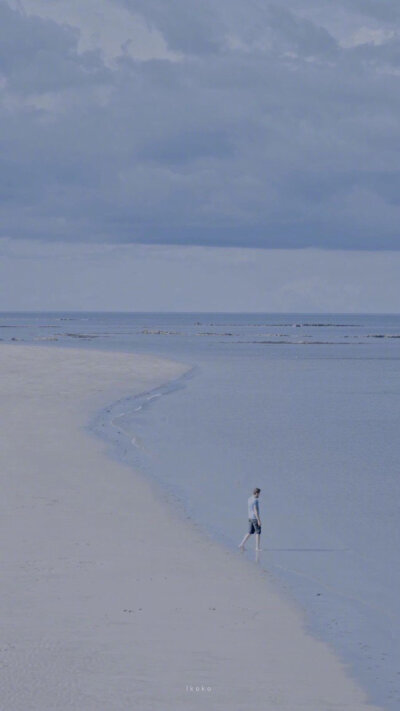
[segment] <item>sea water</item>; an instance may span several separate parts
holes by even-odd
[[[262,553],[256,562],[275,577],[305,611],[308,626],[313,633],[331,644],[369,693],[371,700],[393,711],[400,707],[400,610],[399,602],[400,500],[399,454],[400,396],[400,316],[278,314],[3,314],[0,318],[0,338],[7,340],[153,353],[180,360],[192,367],[187,377],[138,398],[127,398],[109,407],[98,421],[120,455],[142,469],[203,531],[234,549],[247,529],[247,498],[255,486],[261,487]],[[246,555],[254,557],[252,540]]]

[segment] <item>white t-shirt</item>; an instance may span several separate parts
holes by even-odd
[[[252,495],[248,500],[248,518],[253,520],[258,518],[259,514],[259,503],[258,499],[259,498],[254,495]]]

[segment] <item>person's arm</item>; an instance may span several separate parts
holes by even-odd
[[[254,504],[254,508],[256,513],[257,520],[260,527],[261,525],[261,521],[259,511],[259,504],[258,499],[256,499]]]

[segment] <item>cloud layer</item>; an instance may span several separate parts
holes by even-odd
[[[319,0],[290,0],[283,6],[257,0],[170,0],[88,0],[83,6],[75,0],[54,0],[50,5],[42,0],[2,3],[0,9],[1,236],[27,239],[220,245],[286,248],[310,246],[352,249],[399,249],[400,148],[400,10],[395,0],[339,0],[334,4]]]
[[[2,311],[22,310],[131,311],[282,312],[325,313],[400,313],[400,251],[286,250],[159,245],[43,242],[39,240],[0,239],[0,307]]]

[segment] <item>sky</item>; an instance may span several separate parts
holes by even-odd
[[[337,311],[400,311],[400,287],[396,279],[400,250],[400,4],[395,0],[287,0],[284,4],[257,0],[35,0],[0,0],[0,309],[57,308],[95,308],[155,310],[163,309],[257,311],[296,310]]]

